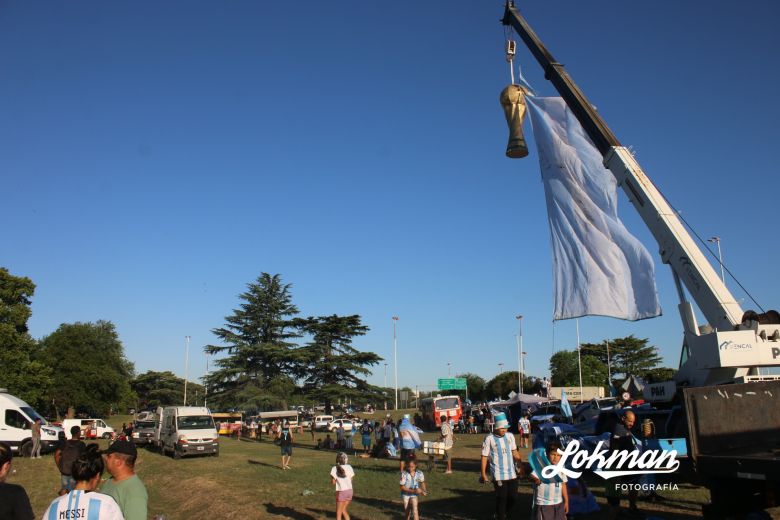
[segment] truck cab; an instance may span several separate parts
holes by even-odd
[[[208,408],[200,407],[170,406],[160,409],[155,440],[158,448],[162,454],[171,453],[175,459],[192,455],[219,455],[218,432]]]

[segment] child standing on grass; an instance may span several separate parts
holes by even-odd
[[[406,520],[419,520],[418,505],[418,495],[427,496],[427,491],[423,473],[417,469],[416,459],[409,459],[406,464],[406,468],[401,475],[400,484],[401,496],[403,500],[404,510],[406,513]]]
[[[339,452],[336,458],[336,464],[330,471],[331,483],[335,485],[336,495],[336,520],[350,520],[350,516],[347,512],[348,505],[352,500],[353,495],[352,480],[355,474],[353,468],[348,463],[347,453]]]
[[[569,502],[567,488],[567,476],[562,473],[546,480],[542,475],[542,469],[549,465],[555,465],[560,461],[561,455],[558,451],[562,446],[556,442],[551,442],[544,448],[534,449],[529,457],[529,461],[532,468],[531,478],[534,483],[532,520],[566,520],[569,509]]]

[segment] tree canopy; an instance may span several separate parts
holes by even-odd
[[[171,371],[157,372],[151,370],[137,376],[130,382],[130,386],[137,396],[139,409],[146,409],[160,406],[185,404],[194,406],[202,404],[205,397],[205,387],[189,380],[187,386],[187,403],[184,403],[184,379],[174,375]]]
[[[362,352],[352,347],[353,337],[364,335],[369,329],[361,323],[361,319],[359,315],[341,316],[335,315],[308,318],[302,322],[301,329],[312,337],[311,341],[301,349],[306,361],[306,376],[303,382],[304,392],[324,403],[326,412],[330,414],[332,402],[365,397],[367,393],[375,395],[377,399],[382,398],[380,389],[368,384],[364,378],[371,373],[366,367],[377,364],[382,358],[372,352]]]
[[[135,404],[135,397],[130,390],[130,381],[134,374],[134,365],[125,358],[124,351],[113,323],[101,320],[94,323],[86,323],[62,324],[56,331],[42,339],[43,357],[53,372],[49,398],[59,410],[72,407],[77,410],[95,414],[106,414],[112,409],[123,408]]]
[[[28,332],[27,322],[32,314],[30,307],[35,285],[29,278],[14,276],[5,267],[0,270],[0,387],[5,388],[11,393],[32,404],[41,404],[51,383],[51,369],[40,360],[40,351],[35,341]]]
[[[238,296],[242,303],[226,319],[226,324],[222,327],[211,330],[224,345],[207,345],[204,350],[209,354],[228,354],[216,361],[217,369],[204,379],[209,392],[218,402],[235,404],[242,403],[250,407],[287,406],[287,399],[295,385],[289,374],[298,374],[302,359],[291,340],[300,337],[298,329],[299,321],[294,318],[298,313],[298,309],[292,302],[291,285],[282,283],[280,275],[262,273],[256,281],[247,285],[247,291]]]

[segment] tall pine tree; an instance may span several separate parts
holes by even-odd
[[[359,315],[339,316],[309,317],[304,321],[303,330],[312,336],[312,340],[302,349],[307,359],[308,374],[304,381],[304,390],[307,395],[325,404],[326,413],[330,413],[333,404],[339,401],[357,397],[364,399],[372,393],[379,399],[379,390],[366,382],[365,377],[371,373],[367,367],[376,364],[383,359],[374,353],[359,351],[352,346],[353,337],[365,335],[369,328],[361,324],[361,319]]]
[[[216,361],[218,369],[204,378],[210,401],[224,406],[260,409],[287,405],[287,398],[295,390],[294,377],[300,374],[303,360],[296,344],[290,341],[300,336],[297,327],[301,321],[295,318],[299,311],[292,302],[291,285],[282,283],[281,276],[262,273],[255,282],[247,285],[247,291],[239,296],[242,302],[232,315],[225,317],[226,325],[212,330],[223,345],[206,345],[205,350],[208,354],[228,354]]]

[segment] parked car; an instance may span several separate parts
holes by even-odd
[[[574,423],[578,423],[585,422],[599,415],[601,411],[613,409],[618,403],[618,399],[609,397],[611,398],[595,398],[578,405],[573,412]]]
[[[334,417],[331,415],[319,415],[314,417],[315,427],[316,430],[325,430],[329,428],[330,423],[334,421]]]
[[[148,445],[154,444],[154,438],[157,425],[156,421],[135,421],[131,440],[135,444],[140,446],[150,444]]]
[[[353,421],[349,419],[334,419],[328,426],[328,430],[331,432],[335,432],[338,428],[340,424],[343,425],[345,431],[352,431],[355,427]]]

